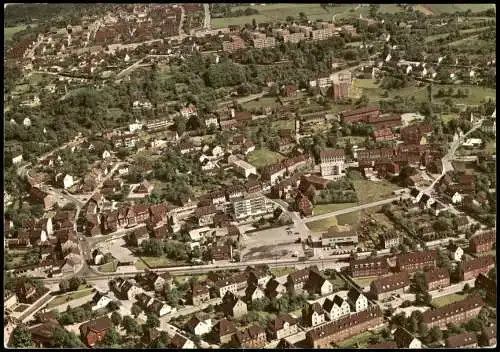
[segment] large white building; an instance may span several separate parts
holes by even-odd
[[[320,153],[320,158],[321,162],[320,167],[322,176],[334,176],[335,179],[345,176],[345,155],[343,149],[335,149],[331,150],[325,150]]]
[[[257,175],[257,172],[256,167],[250,164],[245,161],[238,158],[234,158],[231,162],[235,165],[235,169],[246,178],[247,178],[252,174],[253,174]]]
[[[251,194],[239,200],[233,201],[233,208],[236,220],[238,220],[246,218],[250,216],[260,216],[272,211],[273,208],[272,203],[266,197],[255,194]]]

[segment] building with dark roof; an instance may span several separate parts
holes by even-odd
[[[482,256],[468,260],[464,262],[460,263],[459,268],[460,276],[461,280],[466,281],[473,279],[479,276],[479,274],[487,274],[495,266],[495,262],[494,257],[490,255],[485,255],[487,256]]]
[[[478,343],[476,334],[471,332],[467,332],[448,337],[445,342],[445,346],[448,348],[474,348],[478,347]]]
[[[485,305],[482,299],[477,293],[461,301],[455,302],[436,309],[425,311],[423,314],[423,321],[429,329],[434,326],[438,326],[443,330],[445,329],[447,324],[459,324],[466,322],[475,317],[477,317],[481,309]]]
[[[396,262],[396,267],[399,272],[404,271],[410,272],[421,271],[425,269],[431,268],[435,268],[437,264],[437,255],[436,251],[425,251],[421,252],[413,252],[406,254],[398,256]]]
[[[370,295],[378,300],[384,300],[391,296],[395,294],[399,294],[403,293],[408,290],[410,286],[410,282],[408,272],[401,272],[381,277],[371,282],[370,287]]]

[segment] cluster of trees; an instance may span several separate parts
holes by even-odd
[[[80,277],[74,276],[68,280],[66,279],[62,279],[59,283],[59,288],[61,293],[63,293],[71,291],[77,291],[80,286],[86,283],[85,279]]]
[[[266,311],[278,314],[282,313],[286,313],[307,307],[307,297],[304,295],[292,295],[286,294],[281,297],[277,299],[274,298],[270,300],[269,298],[265,297],[261,299],[255,300],[248,305],[248,310],[253,312]]]
[[[339,180],[328,184],[328,188],[325,190],[315,192],[315,193],[310,200],[315,204],[338,203],[346,203],[357,202],[358,198],[352,181],[347,178],[343,178]]]
[[[160,257],[164,255],[168,258],[175,260],[185,261],[189,258],[186,248],[185,244],[179,241],[174,240],[170,240],[163,242],[162,240],[154,239],[147,239],[142,242],[140,248],[141,255],[151,256],[156,257]]]

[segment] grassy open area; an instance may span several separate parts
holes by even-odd
[[[14,310],[14,312],[18,312],[18,313],[22,312],[28,308],[30,306],[26,304],[19,304]]]
[[[270,272],[277,277],[285,276],[296,271],[297,270],[293,267],[280,267],[278,268],[272,268],[271,267]]]
[[[337,343],[336,342],[336,346],[343,348],[355,347],[357,343],[357,347],[360,348],[367,347],[369,338],[372,336],[372,332],[367,331],[355,336],[353,336],[353,337]]]
[[[488,141],[485,146],[485,151],[489,154],[496,154],[496,140],[490,140],[492,141]]]
[[[207,275],[203,274],[199,274],[201,275],[196,275],[190,276],[192,275],[180,276],[176,276],[175,279],[177,282],[182,283],[189,280],[193,277],[194,277],[199,281],[197,282],[202,282],[206,280],[207,280]]]
[[[267,149],[263,148],[264,149],[258,149],[248,154],[247,158],[249,163],[258,168],[259,168],[279,162],[285,158],[281,154],[271,151]]]
[[[336,216],[331,216],[333,217],[325,218],[327,219],[318,220],[306,223],[306,226],[313,232],[323,232],[327,231],[330,227],[338,225]]]
[[[257,99],[241,104],[242,108],[246,111],[254,109],[269,107],[273,108],[277,107],[281,105],[279,102],[277,102],[275,97],[262,97],[258,99]]]
[[[397,4],[380,4],[380,7],[378,11],[380,13],[395,13],[399,12],[404,11],[402,7],[397,6]]]
[[[392,222],[385,214],[379,213],[376,212],[371,214],[375,219],[377,223],[385,226],[388,228],[394,228],[394,224]]]
[[[448,4],[426,4],[422,6],[424,6],[435,14],[444,13],[462,12],[470,9],[473,12],[481,12],[493,8],[493,4],[454,4],[450,3]]]
[[[373,202],[389,198],[394,196],[392,192],[395,190],[400,189],[400,187],[396,185],[384,180],[375,182],[367,180],[355,180],[353,181],[358,198],[360,204],[364,204]]]
[[[449,37],[447,36],[451,33],[441,33],[443,34],[439,34],[428,36],[423,40],[427,43],[434,41],[439,39]],[[459,33],[463,35],[464,34],[472,34],[477,32],[481,32],[488,29],[490,27],[482,27],[478,28],[475,28],[463,30],[460,30]],[[465,38],[451,43],[449,44],[452,45],[452,43],[456,43],[460,41],[466,40],[469,38]]]
[[[370,277],[354,278],[353,277],[353,281],[361,287],[365,287],[370,285],[372,281],[376,280],[379,277],[375,276]]]
[[[61,295],[60,295],[51,301],[46,307],[48,309],[58,306],[71,301],[91,295],[92,295],[93,291],[92,287],[86,289],[72,292]]]
[[[157,268],[169,266],[182,265],[187,264],[183,262],[178,262],[162,256],[163,257],[141,257],[141,258],[144,263],[142,264],[145,264],[151,268]],[[141,261],[137,261],[136,264],[136,268],[138,268],[139,270],[140,262]]]
[[[458,293],[454,293],[452,294],[440,297],[437,298],[432,300],[432,304],[436,307],[440,307],[459,301],[463,300],[467,298],[467,294]]]
[[[11,39],[14,34],[23,30],[28,26],[24,25],[18,25],[20,26],[10,27],[4,27],[4,41],[7,41]]]
[[[330,283],[332,283],[334,292],[342,290],[345,288],[346,282],[343,280],[338,276],[337,275],[336,279],[329,279]]]
[[[338,19],[342,18],[353,17],[359,18],[359,14],[367,15],[369,10],[367,7],[359,7],[353,4],[322,8],[319,3],[313,4],[302,3],[296,4],[263,4],[252,6],[238,6],[234,8],[234,12],[239,9],[243,10],[249,7],[258,10],[259,14],[247,16],[224,18],[212,18],[211,23],[212,28],[222,28],[231,25],[238,25],[251,24],[254,18],[257,23],[272,22],[285,22],[287,17],[290,16],[299,19],[299,13],[303,12],[310,21],[319,20],[327,21],[332,20],[333,15],[337,15]]]
[[[98,270],[102,272],[116,272],[118,264],[118,261],[116,260],[111,261],[111,262],[101,265]]]
[[[313,214],[314,216],[332,212],[352,207],[358,205],[357,203],[338,203],[334,204],[319,204],[314,206],[313,210]]]
[[[360,219],[360,214],[359,210],[354,212],[347,213],[345,214],[337,215],[336,217],[338,225],[344,226],[347,225],[352,226],[358,224]]]

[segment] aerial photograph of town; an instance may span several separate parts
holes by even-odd
[[[134,3],[34,3],[4,4],[4,342],[5,348],[238,349],[347,348],[386,349],[421,348],[493,348],[497,345],[496,204],[496,8],[494,4]]]

